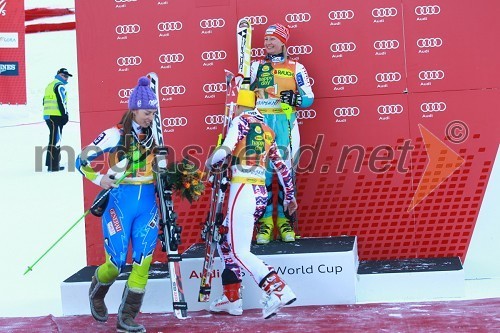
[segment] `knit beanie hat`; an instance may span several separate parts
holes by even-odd
[[[157,97],[150,87],[150,80],[144,76],[139,78],[137,86],[133,90],[129,98],[128,105],[129,110],[148,109],[157,109],[158,101]]]
[[[282,43],[286,44],[290,36],[290,32],[288,28],[282,24],[276,23],[267,28],[265,34],[265,36],[273,36],[279,39]]]

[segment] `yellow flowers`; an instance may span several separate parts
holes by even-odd
[[[204,173],[197,169],[197,168],[192,162],[185,158],[180,162],[173,162],[168,167],[168,179],[174,193],[178,194],[181,198],[186,199],[191,203],[198,200],[205,190],[205,186],[202,180]]]

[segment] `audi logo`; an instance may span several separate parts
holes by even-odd
[[[391,17],[393,17],[397,15],[397,9],[393,7],[388,7],[390,8],[374,8],[372,11],[372,16],[376,18]]]
[[[226,52],[222,50],[217,50],[219,51],[206,51],[201,54],[201,58],[205,61],[220,60],[226,59],[226,55],[227,56]]]
[[[315,85],[314,84],[314,79],[313,78],[309,76],[309,81],[311,86]]]
[[[142,62],[142,58],[139,56],[130,56],[126,57],[119,57],[117,60],[117,65],[120,66],[136,66],[141,64]]]
[[[350,10],[338,10],[334,11],[330,11],[328,15],[329,19],[333,21],[336,20],[349,20],[354,18],[354,11]]]
[[[171,118],[164,118],[162,122],[163,126],[166,127],[182,127],[187,125],[188,121],[186,117],[173,117]]]
[[[342,107],[338,108],[334,108],[333,112],[336,117],[347,117],[358,116],[360,113],[360,109],[357,107]]]
[[[254,58],[260,58],[265,56],[266,54],[266,52],[264,48],[252,48],[251,56]]]
[[[333,84],[336,85],[355,84],[358,82],[358,77],[355,75],[340,75],[338,76],[333,76],[332,81]]]
[[[160,93],[164,96],[179,95],[183,95],[186,91],[186,90],[185,86],[181,85],[177,85],[175,86],[165,86],[161,87]]]
[[[415,14],[420,16],[427,15],[435,15],[439,14],[441,10],[439,6],[437,5],[431,5],[429,6],[419,6],[415,7]]]
[[[399,41],[397,40],[378,40],[380,41],[375,41],[373,45],[376,50],[380,50],[397,49],[399,46]]]
[[[178,53],[174,54],[161,54],[159,57],[160,64],[161,63],[176,63],[183,62],[184,58],[184,55],[181,53]]]
[[[443,43],[442,39],[440,38],[421,38],[417,40],[417,46],[420,48],[439,47],[441,47]]]
[[[250,21],[251,25],[262,25],[267,24],[268,20],[267,16],[260,15],[262,16],[249,16],[245,17],[246,19]]]
[[[207,115],[205,118],[205,123],[208,125],[212,125],[223,124],[225,119],[225,116],[223,115]]]
[[[182,29],[182,22],[176,21],[172,21],[174,22],[159,22],[157,26],[158,31],[164,32],[169,31],[178,31]]]
[[[297,46],[289,46],[287,49],[287,53],[290,55],[310,54],[311,54],[313,50],[313,49],[311,45],[299,45]]]
[[[419,72],[419,76],[418,74],[420,80],[439,80],[444,79],[445,74],[444,71],[440,70],[430,70],[428,71],[423,71]]]
[[[442,102],[426,102],[421,104],[420,108],[422,112],[440,112],[445,111],[447,107],[446,103]]]
[[[204,19],[200,21],[200,27],[203,29],[217,28],[221,28],[225,26],[225,20],[221,18],[218,18],[214,19]]]
[[[120,25],[116,26],[115,30],[117,34],[133,34],[138,33],[141,29],[139,25],[137,24],[133,24],[129,25]]]
[[[124,2],[134,2],[138,0],[115,0],[115,2],[119,3]]]
[[[132,89],[120,89],[118,92],[118,96],[121,98],[129,98],[131,93],[134,90]]]
[[[330,49],[333,53],[342,52],[351,52],[355,50],[356,48],[356,44],[353,42],[344,42],[342,43],[334,43],[330,45]]]
[[[291,14],[286,14],[285,19],[286,22],[291,23],[309,22],[311,18],[311,15],[308,13],[289,13]]]
[[[203,85],[203,91],[206,93],[215,93],[222,92],[226,91],[227,88],[226,83],[209,83]]]
[[[314,119],[316,116],[316,111],[312,109],[308,109],[304,110],[301,109],[296,112],[297,119]]]
[[[377,111],[378,113],[382,115],[393,114],[399,114],[403,112],[403,106],[399,104],[394,104],[392,105],[382,105],[378,106]]]
[[[377,73],[375,77],[375,78],[377,82],[395,82],[400,81],[402,76],[401,75],[399,72],[388,72],[384,73]]]

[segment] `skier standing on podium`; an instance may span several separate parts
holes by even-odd
[[[288,28],[276,22],[267,28],[264,38],[264,46],[267,54],[264,60],[252,63],[250,71],[251,89],[257,94],[256,107],[264,117],[264,122],[275,132],[277,144],[280,150],[287,152],[282,154],[288,166],[292,171],[294,177],[293,169],[297,166],[299,154],[300,140],[298,125],[295,112],[296,107],[308,107],[312,105],[314,96],[305,67],[300,63],[287,58],[286,44],[290,35]],[[273,168],[268,164],[266,175],[266,183],[268,194],[268,200],[267,207],[259,222],[259,230],[256,237],[257,244],[267,244],[273,239],[274,231],[272,186]],[[277,224],[281,240],[285,242],[295,242],[295,233],[290,224],[290,215],[285,214],[283,207],[283,190],[280,185],[277,212]],[[291,106],[293,111],[288,119],[282,108],[281,103],[285,103]],[[290,147],[292,151],[290,155]]]
[[[296,297],[292,290],[270,266],[266,264],[250,251],[254,225],[265,209],[267,200],[267,192],[265,184],[265,176],[266,160],[270,160],[277,170],[279,178],[285,190],[283,203],[285,211],[291,214],[296,210],[297,206],[290,170],[283,161],[274,139],[274,133],[268,126],[263,123],[263,117],[258,111],[253,109],[255,102],[254,91],[240,90],[238,97],[238,105],[237,115],[232,121],[230,127],[222,145],[216,149],[206,162],[206,166],[214,172],[219,168],[228,155],[231,154],[231,180],[227,214],[223,224],[227,229],[227,234],[223,235],[223,241],[218,244],[218,252],[224,263],[224,269],[222,275],[223,295],[211,303],[210,310],[216,312],[226,312],[232,315],[242,315],[241,278],[243,268],[249,272],[254,280],[265,293],[266,297],[264,302],[263,315],[265,319],[272,317],[282,307],[295,301]]]

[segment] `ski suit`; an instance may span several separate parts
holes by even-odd
[[[264,115],[264,122],[275,132],[277,145],[288,167],[293,168],[297,167],[300,147],[300,136],[296,116],[294,107],[289,122],[281,107],[280,94],[282,91],[291,90],[301,95],[302,101],[300,107],[308,107],[312,104],[314,97],[307,72],[304,66],[298,62],[286,59],[281,55],[269,55],[263,60],[252,63],[250,71],[251,89],[255,91],[256,95],[256,108]],[[266,171],[266,183],[268,194],[268,203],[262,218],[272,218],[273,212],[272,186],[273,170],[268,163]],[[278,219],[285,217],[283,209],[283,192],[280,186],[277,213]],[[289,155],[290,145],[293,151]],[[293,156],[293,164],[292,162],[290,156]],[[293,139],[290,144],[290,137]]]
[[[110,283],[114,281],[126,263],[129,242],[131,241],[133,266],[127,283],[130,288],[145,289],[148,277],[148,272],[157,240],[158,230],[158,216],[152,167],[152,162],[154,157],[151,149],[147,149],[140,144],[140,138],[146,135],[151,135],[151,128],[146,129],[147,134],[141,133],[145,131],[133,121],[133,143],[128,154],[129,158],[123,153],[124,139],[123,131],[120,125],[115,126],[104,131],[94,140],[92,144],[85,148],[76,160],[76,167],[86,178],[99,185],[103,175],[98,170],[104,169],[102,159],[99,165],[96,159],[104,154],[108,154],[108,173],[116,174],[117,179],[132,164],[133,172],[122,181],[117,188],[111,189],[108,205],[102,217],[102,225],[106,262],[98,268],[97,272],[99,280],[104,283]],[[94,160],[93,166],[89,165]]]
[[[241,268],[247,270],[256,282],[260,283],[274,268],[266,264],[250,251],[254,225],[266,207],[267,197],[267,192],[265,184],[265,172],[266,160],[270,160],[276,169],[280,180],[284,185],[286,202],[294,200],[294,190],[290,171],[282,159],[276,143],[273,131],[262,122],[263,117],[254,111],[249,111],[233,119],[227,135],[222,145],[212,156],[211,165],[219,164],[230,152],[232,156],[231,169],[232,173],[228,206],[228,210],[224,224],[229,229],[222,244],[218,246],[218,252],[224,263],[225,267],[222,278],[222,284],[235,283],[234,279],[241,281]],[[234,275],[231,282],[226,280],[228,270],[232,271]]]

